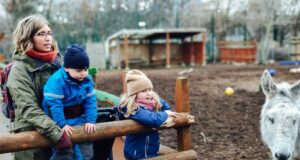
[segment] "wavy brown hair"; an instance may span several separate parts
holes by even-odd
[[[50,27],[49,23],[43,16],[36,14],[35,15],[31,15],[20,20],[16,28],[13,33],[14,47],[14,54],[18,54],[18,53],[22,54],[29,50],[29,49],[34,48],[33,42],[33,38],[37,31],[41,29],[44,25],[48,25]],[[57,44],[55,40],[53,38],[52,48],[57,48]]]

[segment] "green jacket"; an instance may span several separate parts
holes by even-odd
[[[15,112],[14,128],[13,131],[17,133],[19,132],[36,130],[43,135],[49,138],[54,142],[57,142],[63,133],[61,129],[57,126],[55,122],[44,113],[41,108],[42,101],[43,95],[43,87],[49,77],[61,66],[61,61],[59,57],[53,63],[49,63],[37,60],[30,57],[26,54],[16,54],[14,58],[14,63],[9,75],[7,85],[13,100],[16,105]]]

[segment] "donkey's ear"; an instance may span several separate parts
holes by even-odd
[[[299,97],[300,95],[300,79],[299,81],[292,85],[291,90],[291,91],[293,94],[294,95],[297,97]]]
[[[274,95],[276,92],[276,87],[275,83],[274,83],[272,78],[268,70],[265,70],[262,75],[261,80],[261,86],[265,95],[268,96]]]

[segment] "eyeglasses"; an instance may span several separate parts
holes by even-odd
[[[37,33],[35,36],[41,37],[45,37],[48,36],[53,37],[53,32],[39,32],[41,33]]]

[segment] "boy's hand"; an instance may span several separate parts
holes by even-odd
[[[173,112],[169,110],[167,110],[163,111],[167,113],[169,117],[177,117],[178,113],[177,112]]]
[[[65,125],[62,129],[65,133],[66,131],[66,133],[69,137],[71,135],[73,130],[74,130],[71,126],[67,125]]]
[[[90,133],[97,131],[96,130],[96,125],[92,123],[86,123],[85,122],[84,127],[85,132]]]

